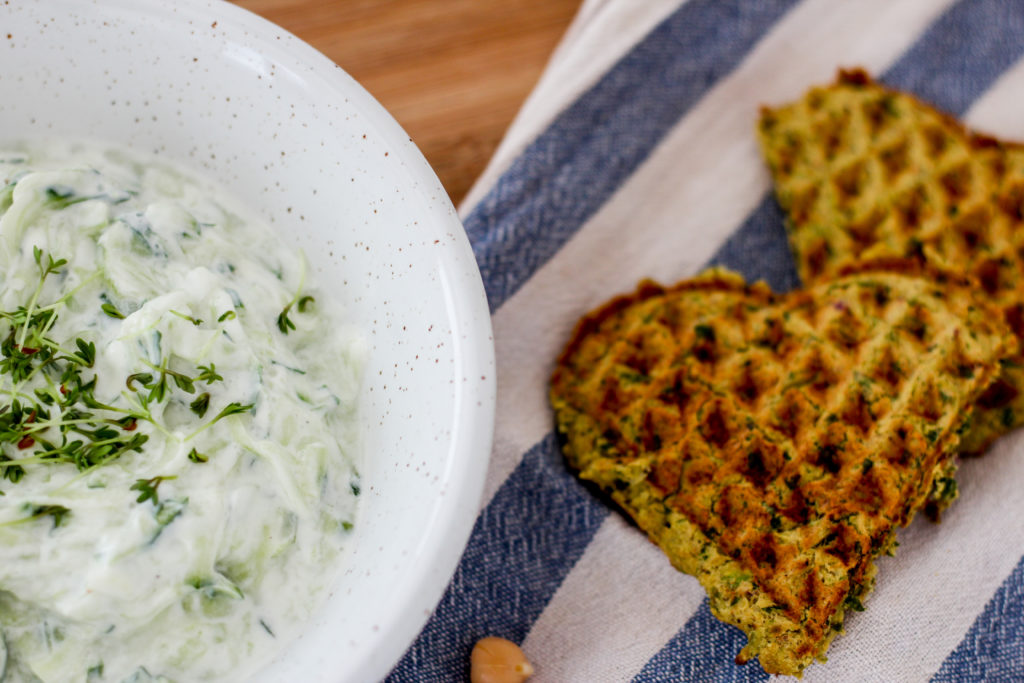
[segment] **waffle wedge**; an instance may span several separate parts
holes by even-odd
[[[787,230],[799,273],[805,284],[835,277],[849,264],[876,257],[905,256],[926,259],[938,265],[974,276],[986,295],[997,304],[1018,337],[1024,336],[1024,147],[967,131],[959,122],[903,92],[893,91],[871,80],[863,71],[844,71],[831,86],[813,88],[798,102],[761,112],[759,138],[774,181],[776,196],[787,215]],[[1024,422],[1024,355],[1009,361],[1001,377],[982,398],[962,447],[965,453],[980,453],[998,436]]]
[[[940,510],[955,497],[954,456],[967,415],[1017,341],[998,316],[964,281],[933,273],[934,280],[901,271],[900,263],[887,263],[882,271],[867,270],[786,295],[773,295],[764,284],[748,286],[736,275],[718,269],[668,288],[647,281],[633,294],[616,299],[581,319],[553,374],[550,396],[568,464],[584,479],[598,484],[664,551],[675,567],[696,577],[707,591],[714,615],[748,634],[737,662],[757,657],[766,672],[796,675],[823,653],[841,628],[846,610],[859,608],[875,577],[874,558],[892,547],[894,532],[922,509]]]

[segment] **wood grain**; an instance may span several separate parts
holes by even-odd
[[[265,17],[305,40],[343,67],[389,110],[414,140],[434,168],[453,201],[458,204],[482,170],[539,75],[580,4],[578,0],[234,0],[237,4]]]

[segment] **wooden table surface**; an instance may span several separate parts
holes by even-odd
[[[581,0],[234,0],[237,4],[255,12],[302,38],[340,65],[383,104],[411,136],[436,171],[454,203],[459,203],[487,162],[577,10]]]

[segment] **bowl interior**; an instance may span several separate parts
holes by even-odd
[[[341,681],[383,678],[422,626],[451,576],[475,517],[490,447],[494,405],[493,349],[489,317],[478,270],[455,210],[419,151],[387,113],[338,67],[292,35],[226,2],[199,2],[45,0],[0,6],[0,51],[8,68],[0,70],[0,130],[5,141],[49,137],[89,139],[125,146],[190,166],[253,208],[289,242],[303,248],[322,287],[332,292],[368,341],[369,355],[361,399],[363,492],[359,520],[336,587],[303,636],[270,666],[263,680]]]

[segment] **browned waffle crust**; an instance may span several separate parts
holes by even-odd
[[[583,318],[553,373],[551,395],[567,460],[582,478],[599,484],[665,552],[677,568],[697,577],[708,593],[713,614],[747,632],[748,642],[736,659],[741,662],[757,656],[766,672],[798,675],[841,630],[845,610],[858,609],[874,578],[873,558],[892,547],[893,533],[925,505],[944,506],[955,494],[953,455],[968,411],[1016,342],[993,309],[977,301],[967,283],[936,272],[929,278],[898,272],[900,264],[888,263],[886,272],[866,271],[788,295],[774,296],[763,284],[748,286],[736,275],[716,270],[668,288],[645,281],[634,294],[614,300]]]
[[[1024,332],[1024,148],[970,132],[954,119],[907,94],[883,87],[858,70],[841,72],[836,84],[811,89],[800,101],[762,112],[759,129],[762,147],[774,180],[776,195],[788,216],[787,229],[801,278],[806,284],[837,276],[846,265],[879,256],[919,257],[973,276],[989,298],[996,302],[1019,338]],[[982,452],[995,437],[1024,422],[1024,357],[1018,356],[1008,363],[1000,379],[984,394],[963,444],[964,452]]]

